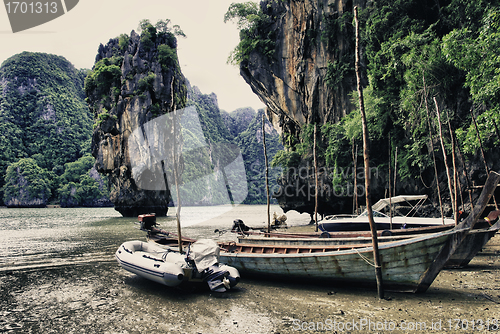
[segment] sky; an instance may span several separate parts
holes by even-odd
[[[65,57],[77,68],[92,68],[99,45],[104,44],[123,33],[128,34],[137,28],[141,20],[148,19],[154,24],[160,19],[171,19],[171,25],[179,25],[187,37],[178,37],[178,55],[182,72],[193,86],[198,86],[203,94],[209,94],[213,92],[217,95],[220,109],[230,112],[243,107],[251,107],[256,110],[265,107],[240,75],[238,66],[227,64],[227,58],[239,41],[239,35],[235,22],[223,23],[223,17],[232,2],[243,2],[236,0],[80,0],[74,8],[62,16],[39,26],[13,34],[5,8],[0,8],[0,63],[12,56],[24,51],[49,53]]]

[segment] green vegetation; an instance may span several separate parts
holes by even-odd
[[[224,22],[235,21],[240,32],[240,42],[232,52],[228,58],[228,62],[234,65],[238,65],[247,60],[252,52],[256,52],[261,54],[270,59],[274,56],[275,44],[276,36],[274,31],[268,28],[273,21],[272,16],[263,12],[257,3],[249,1],[244,3],[232,3],[224,16]]]
[[[5,176],[4,195],[4,200],[7,205],[13,205],[18,206],[18,203],[30,203],[36,206],[45,206],[51,195],[50,182],[50,177],[47,171],[39,167],[35,160],[31,158],[24,158],[8,166]]]
[[[257,113],[251,108],[243,108],[230,113],[220,112],[215,94],[203,94],[196,88],[192,88],[189,94],[188,106],[194,106],[198,114],[202,133],[195,133],[197,126],[183,128],[183,141],[185,146],[183,150],[183,169],[184,193],[180,196],[188,203],[194,204],[194,199],[204,198],[210,204],[225,204],[227,200],[227,192],[220,188],[221,180],[215,177],[222,177],[233,180],[243,181],[241,175],[230,174],[239,172],[238,168],[226,168],[231,163],[241,154],[245,168],[247,189],[240,189],[236,187],[229,189],[234,198],[241,198],[236,192],[248,189],[248,194],[243,203],[248,204],[266,204],[264,157],[262,139],[262,110]],[[266,134],[266,139],[269,161],[279,149],[282,149],[278,133]],[[273,170],[270,175],[270,181],[271,187],[276,184],[278,170]],[[215,176],[214,172],[219,172],[219,176]]]
[[[443,124],[445,145],[449,155],[451,151],[450,127],[457,138],[458,146],[468,160],[477,158],[479,144],[471,113],[476,117],[485,151],[497,148],[500,142],[498,127],[500,123],[500,9],[498,0],[482,0],[474,2],[462,0],[424,2],[416,0],[380,0],[372,3],[360,13],[362,32],[363,52],[368,84],[364,91],[369,130],[374,154],[371,158],[371,164],[386,174],[390,143],[392,157],[398,148],[398,177],[417,179],[427,175],[433,175],[430,151],[430,128],[433,132],[434,148],[442,163],[442,155],[437,135],[438,124],[434,97],[437,102]],[[353,79],[353,64],[354,44],[351,13],[324,19],[325,26],[321,34],[321,42],[340,60],[329,64],[325,79],[332,88],[347,79]],[[336,124],[327,124],[321,127],[319,136],[320,157],[328,167],[352,167],[352,145],[362,146],[361,124],[359,111],[355,110]],[[304,159],[311,159],[311,145],[312,135],[310,125],[301,129],[300,138],[290,138],[289,134],[284,133],[282,138],[287,150],[277,154],[272,164],[289,167],[296,166]],[[351,54],[339,55],[337,42],[339,33],[352,50]],[[357,107],[357,92],[352,94],[352,105]],[[488,164],[499,164],[493,160],[496,155],[491,155]],[[430,177],[425,181],[432,182]]]
[[[85,154],[90,152],[90,144],[92,132],[92,116],[84,100],[83,82],[87,71],[77,69],[63,57],[41,53],[24,52],[8,58],[0,68],[0,81],[2,81],[0,99],[0,176],[0,190],[5,184],[5,178],[7,167],[25,158],[33,158],[39,167],[56,175],[60,175],[64,169],[64,164],[76,160]],[[0,200],[5,197],[0,193]]]
[[[122,70],[126,50],[131,42],[130,36],[122,34],[111,42],[118,44],[112,48],[112,56],[98,60],[85,79],[85,93],[90,107],[94,112],[95,121],[94,128],[98,127],[109,118],[116,119],[115,111],[122,88],[126,86],[128,81],[133,81],[138,79],[135,92],[128,92],[126,97],[139,96],[142,100],[148,97],[147,91],[155,102],[151,107],[152,115],[159,116],[167,111],[160,108],[161,104],[157,101],[161,98],[155,96],[154,85],[156,74],[149,69],[140,70],[135,67],[130,68],[123,74]],[[138,29],[140,33],[140,48],[139,52],[143,57],[145,52],[150,52],[151,57],[148,61],[158,61],[161,65],[164,72],[174,71],[180,73],[180,69],[177,54],[177,41],[176,36],[187,37],[178,25],[170,26],[170,20],[159,20],[154,26],[147,18],[140,22]],[[185,100],[177,94],[175,98],[175,106],[184,106]],[[127,62],[131,63],[132,54],[128,54]],[[177,81],[176,85],[183,85]]]
[[[85,80],[85,92],[88,96],[92,93],[99,95],[104,95],[108,93],[112,87],[120,87],[121,83],[120,79],[121,77],[121,66],[123,62],[123,57],[115,57],[101,59],[94,65],[94,69],[90,71]]]
[[[243,204],[267,204],[266,191],[265,168],[265,162],[262,131],[262,117],[265,110],[261,109],[255,115],[249,126],[242,132],[235,139],[241,151],[245,165],[248,188],[248,194]],[[283,147],[280,142],[280,137],[274,129],[272,133],[266,133],[266,145],[268,161],[272,161],[274,157],[277,153],[282,152]],[[269,185],[270,191],[277,190],[277,180],[281,172],[281,168],[269,168]],[[266,120],[266,128],[270,129],[272,125]]]
[[[106,179],[95,173],[94,177],[90,174],[95,161],[95,159],[89,154],[74,162],[65,164],[65,168],[64,172],[59,179],[59,184],[61,185],[57,190],[61,206],[65,207],[84,206],[94,206],[100,202],[108,202],[107,199],[109,196]]]

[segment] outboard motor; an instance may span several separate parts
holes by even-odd
[[[220,250],[218,245],[212,239],[202,239],[197,241],[190,246],[190,252],[187,259],[194,262],[194,267],[201,275],[203,281],[206,282],[211,290],[217,292],[225,292],[238,283],[240,276],[237,269],[227,265],[219,264],[219,254]]]
[[[152,214],[143,214],[138,216],[138,219],[140,223],[140,229],[144,231],[150,231],[159,224],[156,223],[156,217],[155,213],[150,213]]]
[[[228,279],[229,273],[228,271],[216,264],[206,269],[202,272],[203,281],[207,283],[211,291],[220,292],[225,292],[230,289],[230,280]]]

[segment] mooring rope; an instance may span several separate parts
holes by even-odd
[[[358,249],[354,248],[356,249],[354,249],[357,253],[366,263],[375,268],[377,268],[377,266],[367,258],[358,251]],[[379,268],[381,267],[379,266],[378,266]]]

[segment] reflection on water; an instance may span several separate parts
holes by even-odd
[[[12,209],[1,208],[0,216],[0,271],[23,268],[48,267],[79,263],[114,261],[113,255],[119,245],[126,240],[145,239],[145,233],[137,229],[137,218],[124,218],[112,208],[58,208]],[[247,225],[255,227],[264,227],[267,221],[266,206],[257,206],[239,205],[230,210],[224,209],[225,214],[206,221],[209,211],[211,216],[221,208],[213,207],[183,207],[181,213],[181,225],[190,225],[182,229],[182,234],[194,238],[212,238],[222,240],[235,240],[235,236],[228,232],[220,236],[214,233],[214,229],[229,230],[235,218],[243,219]],[[170,209],[171,216],[157,218],[162,228],[174,232],[176,231],[175,208]],[[309,216],[290,212],[288,225],[303,224],[308,221]],[[277,206],[271,206],[271,214],[275,211],[281,214],[282,210]]]

